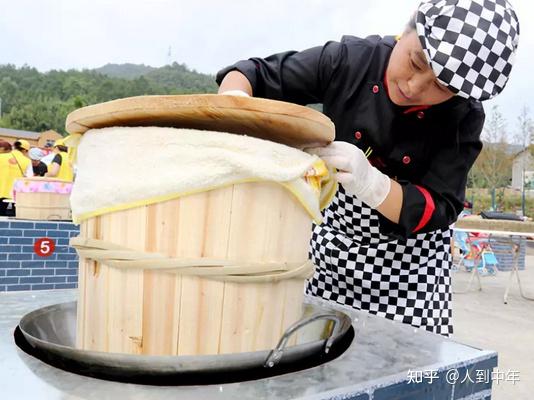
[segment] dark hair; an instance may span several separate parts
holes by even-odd
[[[66,152],[68,151],[68,147],[67,146],[59,145],[54,146],[57,147],[60,151],[61,152]]]
[[[20,151],[24,151],[27,150],[23,148],[20,142],[21,141],[15,141],[14,144],[15,149]]]
[[[0,148],[3,148],[5,150],[10,151],[12,150],[12,146],[9,142],[1,140],[0,141]]]
[[[467,209],[471,209],[473,208],[473,204],[469,201],[465,200],[463,206],[465,206],[463,207]]]

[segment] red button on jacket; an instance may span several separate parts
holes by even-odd
[[[405,164],[409,164],[411,162],[411,158],[409,156],[405,156],[402,158],[402,162]]]
[[[374,85],[372,88],[372,92],[376,94],[377,93],[379,92],[379,88],[378,85]]]
[[[360,140],[362,136],[361,132],[360,131],[356,131],[354,135],[357,140]]]

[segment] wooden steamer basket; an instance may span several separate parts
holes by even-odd
[[[70,199],[70,195],[67,190],[62,190],[61,193],[48,190],[38,190],[34,191],[18,191],[16,195],[16,218],[20,219],[37,220],[71,220]],[[72,182],[69,182],[54,178],[44,177],[28,177],[26,178],[18,178],[15,183],[15,188],[20,185],[44,184],[45,183],[52,185],[62,185],[68,189],[72,186]]]
[[[115,268],[81,257],[79,272],[79,294],[77,318],[77,347],[86,350],[135,354],[166,355],[198,355],[248,352],[273,348],[285,330],[301,317],[304,278],[290,279],[272,283],[247,283],[225,282],[153,270],[127,270]],[[195,258],[206,257],[243,262],[303,263],[307,260],[312,219],[290,192],[274,181],[238,184],[154,204],[102,215],[82,221],[80,236],[108,241],[137,251],[156,252],[175,258]],[[334,139],[334,126],[326,116],[309,108],[271,100],[219,95],[186,95],[182,96],[146,96],[117,100],[76,110],[67,117],[66,128],[71,133],[83,133],[89,129],[116,126],[158,126],[214,130],[259,137],[297,147],[309,144],[326,144]]]

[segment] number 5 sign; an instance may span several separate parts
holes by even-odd
[[[38,255],[38,256],[45,257],[51,256],[54,252],[55,248],[55,242],[53,239],[49,238],[40,238],[35,241],[34,246],[34,253]]]

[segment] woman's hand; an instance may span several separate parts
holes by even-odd
[[[383,202],[390,191],[391,185],[391,181],[389,177],[381,172],[370,164],[365,155],[359,148],[349,143],[343,142],[333,142],[327,146],[306,149],[307,152],[317,155],[332,167],[338,170],[335,176],[336,180],[341,184],[347,193],[355,196],[372,208],[376,208]]]

